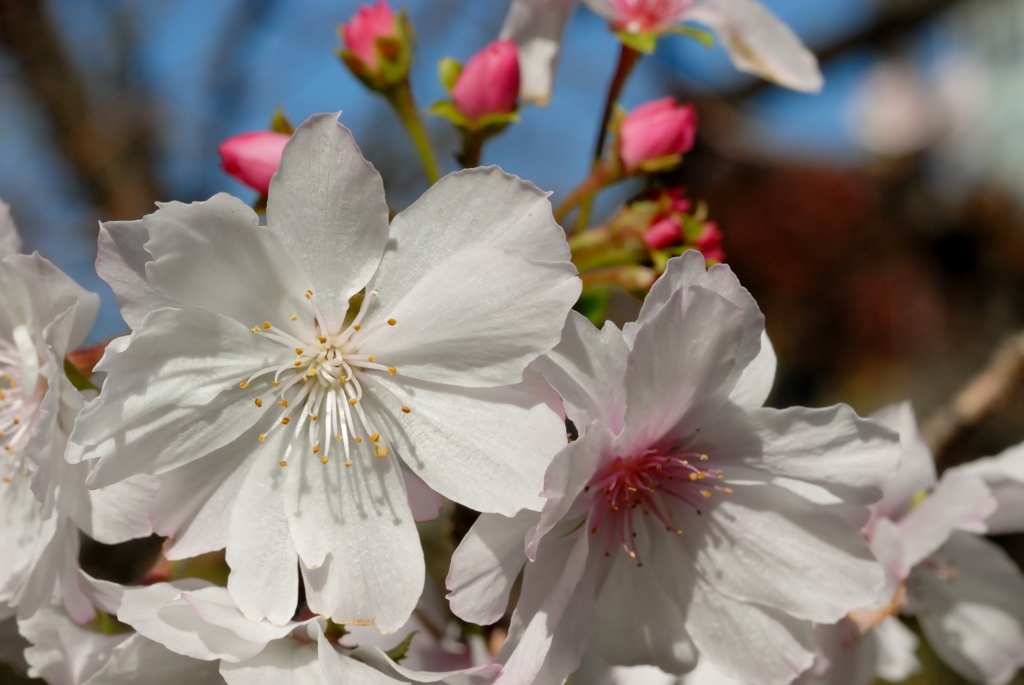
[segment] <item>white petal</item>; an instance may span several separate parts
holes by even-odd
[[[139,473],[158,474],[193,461],[234,440],[262,416],[252,407],[258,388],[241,389],[238,384],[257,370],[279,360],[281,348],[250,333],[244,326],[223,316],[195,310],[160,309],[150,314],[122,353],[107,351],[101,363],[107,374],[103,393],[80,413],[71,440],[84,447],[84,458],[101,458],[89,481],[92,487],[107,485]]]
[[[873,632],[861,637],[857,627],[850,620],[844,620],[832,625],[820,625],[815,628],[815,635],[818,645],[818,654],[813,666],[795,681],[795,685],[870,685],[875,682],[875,670],[878,648],[876,636]]]
[[[431,521],[437,518],[444,503],[443,497],[432,489],[420,478],[413,472],[403,469],[402,474],[410,509],[415,521],[420,522]]]
[[[62,503],[59,507],[71,516],[82,531],[97,541],[106,544],[118,544],[131,539],[150,536],[153,532],[148,512],[149,505],[156,493],[158,484],[155,478],[146,475],[134,476],[124,481],[96,490],[86,490],[84,483],[89,471],[89,464],[65,465],[68,477],[65,481],[63,494],[65,501],[71,500],[70,505]]]
[[[686,13],[682,19],[697,21],[712,28],[722,42],[734,66],[739,70],[757,75],[790,89],[807,92],[821,91],[823,79],[815,57],[792,31],[757,0],[707,0]]]
[[[1004,685],[1024,663],[1024,578],[1016,565],[994,544],[970,533],[955,532],[937,555],[936,562],[944,566],[942,575],[923,565],[914,570],[907,585],[911,611],[916,615],[931,646],[946,663],[969,680],[987,685]]]
[[[39,503],[33,495],[28,478],[18,477],[9,484],[3,484],[3,494],[0,498],[0,548],[5,551],[0,556],[0,606],[6,603],[11,597],[20,580],[29,569],[33,560],[33,551],[42,532],[42,522]]]
[[[921,670],[921,665],[915,654],[919,644],[917,636],[898,619],[894,617],[887,617],[872,632],[877,651],[875,671],[878,677],[893,683],[901,682]]]
[[[815,643],[811,623],[794,619],[779,611],[733,600],[717,592],[705,583],[698,583],[689,607],[687,623],[691,636],[702,656],[726,675],[754,685],[786,685],[813,664]]]
[[[21,238],[11,215],[10,207],[0,199],[0,258],[13,254],[17,254],[21,251],[22,243]]]
[[[318,661],[323,673],[326,677],[325,683],[329,682],[335,685],[400,685],[403,681],[392,678],[378,670],[356,660],[339,654],[322,633],[318,637]]]
[[[872,414],[870,418],[899,433],[901,451],[898,470],[894,476],[884,485],[883,498],[875,507],[877,514],[891,518],[900,518],[920,493],[932,488],[938,481],[933,457],[918,429],[915,414],[909,401],[885,406]]]
[[[743,321],[741,310],[714,291],[695,286],[686,293],[677,290],[659,311],[639,328],[627,365],[626,380],[627,409],[624,429],[617,444],[628,453],[645,450],[661,440],[668,442],[688,437],[725,402],[737,371],[737,356],[741,340]]]
[[[850,611],[871,604],[883,585],[883,573],[860,534],[840,517],[782,488],[770,485],[736,485],[732,495],[722,495],[710,499],[702,517],[693,517],[688,531],[678,540],[694,547],[697,570],[717,591],[741,601],[756,602],[777,608],[793,616],[822,623],[833,623]]]
[[[317,645],[285,639],[270,643],[258,655],[239,663],[222,662],[220,669],[222,677],[230,685],[329,685],[318,656]],[[339,681],[347,685],[346,681]]]
[[[35,253],[31,255],[13,255],[4,259],[2,269],[12,269],[28,288],[30,310],[24,323],[34,330],[41,331],[63,313],[73,307],[73,322],[66,338],[59,343],[55,343],[55,352],[60,357],[81,344],[92,327],[99,307],[99,296],[84,289],[62,271],[47,260]]]
[[[774,384],[777,366],[777,358],[772,344],[766,332],[762,332],[760,350],[755,358],[744,369],[729,396],[730,401],[739,406],[748,409],[756,409],[762,407],[770,394]]]
[[[963,472],[948,472],[942,477],[934,491],[897,523],[905,544],[907,565],[915,566],[939,548],[955,529],[973,533],[985,533],[985,520],[995,509],[996,504],[984,483],[979,478]]]
[[[215,586],[197,579],[189,579],[173,583],[158,583],[150,586],[126,588],[117,614],[119,620],[132,626],[140,634],[179,654],[206,661],[225,659],[239,661],[252,658],[264,648],[265,641],[247,639],[227,628],[205,622],[189,602],[184,599],[184,593],[211,589]]]
[[[391,242],[368,289],[379,288],[380,309],[389,310],[438,264],[466,249],[492,247],[516,251],[535,261],[568,262],[570,254],[563,229],[554,221],[547,194],[532,184],[492,166],[459,171],[446,176],[436,183],[412,205],[396,215],[391,224]]]
[[[522,508],[540,509],[544,472],[554,454],[566,444],[564,422],[544,403],[545,384],[534,374],[528,373],[520,385],[492,388],[460,388],[405,379],[382,379],[365,387],[381,411],[374,418],[385,427],[380,430],[391,442],[404,462],[433,489],[448,498],[476,510],[512,516]],[[406,414],[396,406],[399,402],[412,410]]]
[[[342,658],[348,664],[365,664],[362,668],[372,667],[380,675],[391,676],[387,680],[381,681],[383,685],[390,685],[396,682],[406,683],[410,681],[417,683],[442,683],[446,685],[490,685],[501,668],[499,664],[490,663],[480,666],[454,671],[440,672],[415,670],[406,666],[413,656],[411,652],[401,664],[393,662],[380,648],[361,645],[351,655],[359,660]],[[327,663],[321,652],[321,664]],[[371,675],[366,671],[359,671],[360,675]],[[375,683],[379,681],[371,680],[368,682]],[[326,665],[324,672],[328,672]],[[358,679],[359,683],[365,682]]]
[[[900,585],[908,576],[912,567],[907,560],[906,546],[898,527],[894,522],[888,519],[880,519],[875,526],[869,541],[872,552],[885,571],[886,581],[878,596],[878,601],[871,607],[884,607],[891,602]]]
[[[296,628],[296,624],[291,622],[276,626],[266,621],[254,621],[245,617],[227,589],[217,586],[211,586],[183,592],[180,599],[195,611],[196,616],[207,626],[226,629],[242,639],[257,645],[264,644],[286,637]]]
[[[419,538],[405,492],[400,466],[394,457],[376,458],[368,446],[352,454],[354,463],[347,468],[340,452],[323,465],[306,444],[302,453],[291,460],[287,469],[286,513],[291,535],[303,566],[308,605],[313,612],[329,617],[336,622],[374,625],[387,634],[396,631],[407,621],[421,594],[424,581],[424,562]]]
[[[438,263],[389,310],[372,305],[378,319],[394,318],[396,325],[380,327],[360,342],[360,347],[391,366],[397,366],[402,376],[468,387],[484,387],[517,383],[528,364],[557,344],[565,319],[582,286],[570,262],[538,262],[507,248],[486,246],[462,250]]]
[[[524,510],[511,519],[497,514],[481,514],[454,552],[446,582],[452,612],[463,620],[481,625],[492,625],[505,613],[512,587],[527,558],[524,552],[524,541],[527,531],[537,524],[538,516],[536,512]]]
[[[1000,534],[1024,531],[1024,445],[1016,445],[993,457],[978,460],[950,469],[951,472],[965,472],[982,478],[997,501],[997,510],[985,520],[990,534]]]
[[[178,654],[138,634],[133,634],[115,648],[109,661],[105,663],[100,671],[88,681],[87,685],[131,685],[138,682],[141,674],[145,674],[146,682],[151,685],[175,685],[182,682],[191,685],[223,685],[224,681],[219,672],[218,662],[202,661]]]
[[[160,205],[158,211],[144,218],[148,237],[145,248],[153,257],[145,267],[146,277],[150,284],[179,304],[218,313],[236,320],[248,328],[268,320],[281,327],[289,328],[291,316],[298,315],[305,321],[313,321],[312,306],[304,295],[313,282],[289,253],[279,236],[266,227],[259,226],[257,214],[238,198],[222,193],[206,201],[187,204],[174,202]]]
[[[29,676],[35,678],[42,678],[52,685],[80,685],[97,673],[120,645],[131,638],[127,635],[106,635],[79,627],[65,614],[56,608],[46,607],[30,618],[18,622],[19,631],[32,645],[25,650],[25,657],[30,667]]]
[[[144,220],[101,223],[98,238],[98,253],[96,261],[96,269],[99,276],[110,285],[117,300],[122,316],[131,328],[136,329],[149,312],[162,307],[175,306],[175,302],[149,284],[146,275],[146,264],[154,259],[144,247],[150,237]]]
[[[285,147],[279,167],[271,182],[267,207],[268,224],[311,280],[318,303],[332,327],[341,325],[351,297],[369,281],[377,267],[388,239],[388,212],[381,176],[363,156],[349,130],[337,122],[336,114],[315,114],[299,126]]]
[[[563,33],[578,0],[513,0],[500,34],[501,39],[512,39],[519,48],[520,78],[520,96],[525,101],[533,101],[543,105],[547,104],[551,94],[555,69],[561,47]]]
[[[531,364],[559,394],[562,398],[566,413],[580,431],[593,421],[600,421],[614,433],[620,432],[623,426],[626,404],[624,382],[628,349],[618,328],[610,321],[599,330],[583,316],[572,310],[563,328],[561,340],[555,348]]]
[[[282,429],[268,435],[266,441],[262,443],[231,510],[225,559],[232,569],[228,579],[228,589],[246,617],[252,620],[267,619],[278,625],[288,623],[298,603],[298,558],[286,515],[286,482],[288,475],[277,463],[291,434]]]

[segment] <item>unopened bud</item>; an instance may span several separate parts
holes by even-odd
[[[671,98],[663,98],[643,105],[635,109],[624,118],[619,129],[619,154],[628,173],[649,165],[664,165],[678,162],[679,157],[691,149],[694,143],[697,120],[695,109],[688,105],[679,105]]]
[[[462,70],[452,90],[452,99],[459,112],[471,122],[488,115],[509,113],[515,109],[520,83],[520,72],[517,48],[511,40],[499,40],[492,43],[472,57]]]
[[[267,194],[272,176],[278,168],[284,148],[290,137],[286,134],[270,131],[253,131],[230,137],[221,144],[218,149],[221,159],[221,165],[225,172],[263,195]]]

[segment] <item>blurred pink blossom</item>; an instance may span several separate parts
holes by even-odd
[[[691,106],[678,104],[670,97],[656,100],[645,104],[635,109],[623,120],[620,130],[620,154],[627,171],[633,171],[645,162],[672,155],[680,155],[690,150],[694,144],[697,121],[696,111]]]
[[[223,170],[236,179],[264,195],[268,193],[270,182],[280,162],[283,150],[290,137],[288,134],[269,131],[253,131],[230,137],[221,144],[218,150],[221,157]]]
[[[615,18],[612,22],[615,29],[636,33],[665,30],[678,21],[685,10],[693,4],[692,0],[610,0],[610,4],[615,14]]]
[[[398,37],[398,26],[393,12],[386,2],[379,0],[373,5],[361,5],[350,22],[342,27],[342,37],[348,49],[353,53],[372,71],[377,70],[379,58],[377,47],[378,38]]]
[[[452,92],[453,101],[458,110],[470,120],[477,120],[484,116],[510,112],[515,108],[520,86],[520,76],[519,63],[516,45],[510,40],[499,40],[491,43],[475,55],[467,64],[456,82]]]

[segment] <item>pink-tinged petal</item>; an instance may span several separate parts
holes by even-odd
[[[697,582],[687,613],[687,626],[699,653],[725,675],[753,685],[786,685],[811,666],[814,660],[815,642],[811,623],[793,618],[780,611],[734,600],[718,592],[705,582]]]
[[[817,626],[815,630],[817,645],[817,653],[814,665],[794,682],[794,685],[872,685],[875,681],[875,666],[878,648],[874,633],[861,636],[855,624],[845,619],[836,624]]]
[[[101,459],[88,480],[90,487],[102,487],[140,473],[160,474],[198,459],[229,443],[253,426],[261,416],[252,406],[257,390],[238,387],[253,371],[276,362],[281,348],[256,336],[238,322],[210,312],[163,309],[151,313],[123,351],[109,346],[97,369],[108,373],[101,396],[82,409],[70,440],[83,447],[84,459]]]
[[[665,444],[688,437],[724,404],[738,373],[737,360],[743,328],[742,311],[725,298],[711,290],[694,285],[687,293],[677,290],[657,314],[640,328],[629,357],[625,379],[627,404],[624,429],[616,445],[627,454],[659,444]]]
[[[310,280],[318,302],[332,330],[341,326],[351,297],[366,285],[377,267],[389,235],[388,212],[381,176],[363,156],[348,129],[338,123],[336,114],[315,114],[298,127],[284,150],[280,166],[271,183],[267,209],[267,225],[291,254]]]
[[[280,626],[290,621],[298,601],[298,558],[286,515],[286,481],[289,475],[276,463],[284,453],[291,434],[282,429],[269,434],[252,459],[253,463],[237,496],[228,523],[228,543],[226,547],[226,560],[231,569],[228,581],[228,590],[246,617],[254,621],[266,619]]]
[[[442,683],[446,685],[491,685],[501,668],[500,664],[490,663],[460,670],[443,672],[419,671],[407,666],[413,656],[412,652],[401,664],[392,661],[380,648],[365,645],[361,645],[351,653],[354,658],[345,661],[365,664],[364,668],[371,667],[381,674],[397,680],[383,681],[387,685],[397,682],[404,683]],[[411,649],[415,650],[415,638]],[[489,654],[485,658],[491,658]]]
[[[678,541],[690,548],[698,573],[719,592],[739,601],[754,602],[781,610],[791,616],[821,623],[833,623],[851,611],[871,604],[877,599],[884,582],[884,574],[859,532],[839,516],[783,488],[772,485],[736,484],[732,494],[720,494],[710,499],[701,517],[693,516]]]
[[[286,637],[296,628],[296,624],[291,622],[278,626],[266,621],[253,621],[244,616],[226,588],[216,586],[210,586],[182,592],[180,601],[187,604],[204,624],[203,630],[221,628],[229,631],[244,640],[257,645],[269,643]]]
[[[727,676],[722,673],[707,659],[700,659],[695,669],[690,673],[685,676],[679,681],[679,685],[747,685],[743,682]],[[627,681],[627,683],[621,683],[616,682],[615,685],[633,685],[633,683]],[[646,685],[642,682],[635,685]]]
[[[546,105],[550,99],[555,71],[561,47],[563,33],[578,0],[513,0],[499,36],[515,41],[519,49],[520,71],[520,94],[523,100]]]
[[[569,314],[558,345],[531,365],[561,396],[566,413],[580,431],[594,421],[599,421],[616,434],[622,430],[626,406],[624,380],[628,351],[619,328],[609,321],[599,330],[585,317],[573,311]]]
[[[698,251],[690,250],[682,255],[669,260],[664,273],[655,283],[645,300],[637,320],[623,325],[623,335],[628,345],[632,347],[639,330],[658,314],[676,291],[683,292],[684,307],[688,307],[694,292],[691,287],[699,286],[716,292],[741,310],[743,315],[743,328],[742,341],[736,364],[743,369],[759,355],[764,327],[764,318],[751,294],[741,284],[729,266],[722,264],[715,265],[708,269],[704,258]]]
[[[187,683],[191,685],[224,685],[224,681],[219,672],[219,663],[199,660],[172,652],[163,646],[137,634],[124,634],[129,636],[113,652],[109,661],[88,681],[88,685],[126,685],[137,682],[140,674],[145,674],[148,683]]]
[[[1015,563],[995,544],[969,533],[955,532],[935,556],[915,570],[907,584],[909,609],[917,618],[930,645],[945,663],[970,681],[990,685],[1005,685],[1024,664],[1024,577]]]
[[[10,255],[20,253],[22,246],[22,241],[11,213],[9,205],[0,200],[0,258]]]
[[[761,337],[761,347],[757,355],[743,370],[741,374],[729,396],[731,402],[745,409],[757,409],[762,407],[770,394],[774,384],[777,366],[777,358],[772,344],[765,331]]]
[[[905,545],[908,565],[915,566],[939,548],[955,529],[973,533],[984,533],[986,529],[985,520],[996,509],[996,502],[981,479],[967,473],[949,472],[941,478],[935,490],[897,523]]]
[[[431,488],[413,472],[403,469],[402,474],[410,510],[416,522],[432,521],[437,518],[444,503],[443,497]]]
[[[116,615],[123,596],[124,587],[116,583],[93,578],[83,571],[78,570],[79,584],[93,606],[112,615]]]
[[[544,473],[553,456],[567,444],[564,423],[548,406],[545,400],[550,390],[535,374],[527,373],[524,382],[517,385],[493,388],[461,388],[405,379],[400,383],[382,378],[365,387],[365,391],[380,409],[381,434],[386,435],[405,464],[433,489],[447,498],[476,510],[512,516],[522,508],[539,510],[543,502],[539,496],[543,486]],[[401,411],[400,406],[410,408],[408,413]]]
[[[218,149],[224,171],[241,182],[263,195],[267,195],[272,177],[279,165],[283,150],[290,137],[288,134],[271,131],[252,131],[233,136],[222,142]]]
[[[569,513],[577,499],[587,486],[604,460],[611,457],[615,437],[603,424],[595,423],[585,429],[581,437],[567,446],[555,456],[545,474],[544,489],[541,494],[546,499],[537,526],[528,534],[526,551],[531,560],[535,559],[540,540],[558,525]]]
[[[513,519],[496,514],[481,514],[454,552],[446,582],[452,612],[463,620],[481,625],[492,625],[505,614],[512,586],[527,559],[524,553],[524,542],[527,532],[537,524],[538,512],[522,510]]]
[[[727,51],[734,66],[741,71],[757,75],[790,89],[806,92],[818,92],[822,88],[823,80],[816,58],[802,43],[795,33],[779,20],[757,0],[706,0],[685,13],[682,19],[696,21],[713,29]]]
[[[930,489],[936,484],[937,480],[934,458],[917,428],[917,423],[912,406],[905,402],[886,406],[873,413],[870,418],[899,433],[900,447],[899,467],[894,476],[885,483],[883,490],[883,498],[874,508],[878,515],[894,518],[901,517],[920,493]]]
[[[196,579],[188,579],[172,583],[160,583],[149,586],[125,588],[117,615],[119,620],[133,627],[138,633],[176,653],[206,661],[225,659],[232,661],[240,661],[252,658],[263,649],[265,643],[246,639],[223,627],[206,623],[183,597],[184,593],[214,587],[208,582]]]
[[[285,639],[275,641],[267,645],[260,653],[249,659],[237,663],[221,662],[220,673],[228,685],[330,685],[320,661],[317,644]],[[361,681],[337,681],[343,683]],[[372,685],[378,684],[371,680]]]
[[[323,673],[326,677],[325,683],[343,684],[378,685],[400,685],[407,680],[397,680],[368,665],[339,653],[321,632],[317,637],[318,661]]]
[[[383,362],[397,367],[401,376],[467,387],[485,387],[518,383],[527,365],[557,344],[564,321],[582,286],[570,262],[537,262],[506,248],[487,246],[463,250],[434,266],[390,311],[373,304],[383,318],[397,321],[367,333],[359,349],[370,351]]]
[[[997,503],[997,510],[989,516],[986,523],[989,534],[1004,534],[1024,531],[1024,445],[1016,445],[993,457],[978,460],[950,469],[949,472],[961,472],[973,475],[982,479],[988,487]]]
[[[908,562],[905,544],[898,527],[894,522],[888,519],[880,519],[875,526],[869,540],[870,547],[874,556],[882,566],[886,576],[886,582],[879,594],[876,602],[872,603],[871,607],[884,607],[890,603],[898,590],[900,585],[908,576],[912,567]]]
[[[96,268],[98,275],[109,284],[117,300],[121,315],[131,328],[138,328],[146,314],[156,309],[176,305],[174,301],[151,285],[146,276],[146,264],[152,261],[153,257],[144,247],[149,238],[145,220],[106,222],[100,224]]]
[[[506,662],[494,685],[543,685],[562,683],[579,665],[594,628],[596,573],[587,563],[589,548],[586,534],[552,536],[543,542],[536,561],[529,564],[524,573],[522,591],[510,626],[509,637],[498,656],[498,660]]]
[[[292,538],[301,560],[309,609],[340,623],[372,624],[387,634],[398,630],[408,619],[422,592],[424,580],[424,560],[418,535],[405,493],[401,468],[395,457],[376,458],[368,446],[355,451],[349,466],[339,449],[325,465],[314,455],[309,443],[302,443],[281,474],[287,477],[285,509]]]
[[[877,653],[874,673],[880,678],[893,683],[902,682],[921,670],[921,665],[915,654],[920,642],[916,634],[906,627],[897,617],[887,617],[871,632]]]
[[[149,237],[144,247],[153,257],[145,266],[146,278],[152,286],[180,305],[215,312],[234,319],[248,328],[268,320],[280,327],[289,328],[291,317],[297,315],[310,322],[313,318],[312,307],[304,295],[315,281],[300,269],[294,254],[285,249],[290,246],[267,227],[261,227],[253,210],[236,197],[221,193],[206,201],[187,204],[173,202],[159,205],[158,211],[143,218]]]

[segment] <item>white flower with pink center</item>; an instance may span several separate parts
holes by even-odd
[[[107,223],[101,230],[98,272],[110,283],[133,334],[112,344],[98,367],[108,374],[100,397],[83,411],[72,438],[95,465],[89,484],[100,488],[141,473],[159,475],[161,487],[149,511],[156,531],[173,539],[165,554],[174,560],[224,548],[231,571],[228,588],[247,618],[289,621],[296,607],[301,573],[310,610],[341,623],[370,624],[390,633],[405,623],[423,587],[424,562],[414,518],[437,513],[437,493],[478,510],[512,515],[522,508],[540,509],[544,472],[552,456],[565,445],[564,422],[548,405],[552,392],[527,365],[557,344],[564,321],[581,288],[561,227],[554,223],[546,193],[493,167],[451,174],[390,222],[381,178],[334,115],[315,115],[295,131],[270,185],[266,227],[242,201],[223,194],[195,204],[168,203],[140,221]]]
[[[448,582],[453,610],[464,619],[486,624],[502,615],[515,579],[526,560],[522,589],[503,652],[500,685],[561,683],[578,665],[587,647],[608,666],[649,664],[676,675],[693,668],[697,653],[726,674],[751,684],[787,684],[811,666],[815,656],[814,623],[831,623],[878,597],[884,576],[858,529],[898,462],[897,434],[845,408],[772,410],[762,407],[774,378],[775,360],[757,306],[726,265],[706,270],[701,254],[692,251],[672,260],[650,293],[636,322],[619,331],[612,323],[598,331],[581,316],[571,316],[559,345],[533,365],[558,392],[580,436],[556,457],[546,475],[543,512],[481,516],[454,555]]]

